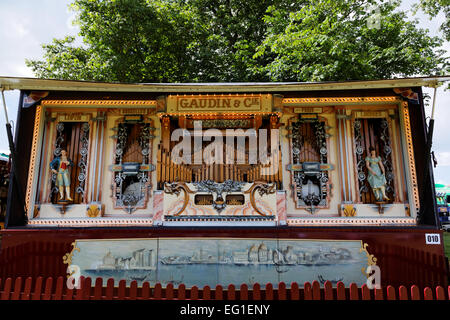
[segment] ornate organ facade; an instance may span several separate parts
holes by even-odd
[[[410,110],[418,105],[388,88],[373,90],[288,90],[275,84],[256,89],[251,86],[219,85],[210,84],[203,87],[204,92],[197,93],[195,86],[153,88],[149,85],[149,93],[102,92],[48,91],[46,96],[33,104],[36,109],[25,199],[29,226],[69,226],[242,225],[265,226],[290,225],[415,225],[419,204],[416,165],[411,131]],[[63,197],[58,193],[62,185],[70,187]],[[58,168],[51,167],[57,157],[60,164]]]

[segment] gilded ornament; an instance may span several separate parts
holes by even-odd
[[[100,210],[98,206],[96,205],[92,205],[88,207],[87,214],[88,217],[95,217],[99,216],[100,212]]]
[[[352,217],[356,216],[356,208],[351,204],[347,204],[343,206],[343,212],[344,216],[348,217]]]
[[[377,259],[373,254],[369,254],[369,253],[367,250],[368,244],[366,243],[361,242],[362,245],[360,249],[360,252],[365,252],[367,257],[368,266],[371,266],[376,265]],[[364,275],[369,276],[366,272],[366,270],[367,269],[363,268],[361,270]]]
[[[68,265],[69,267],[72,263],[72,258],[75,251],[76,251],[80,252],[80,248],[76,247],[76,242],[73,242],[72,245],[73,247],[70,253],[66,253],[63,257],[63,263]],[[74,274],[76,272],[74,271],[66,277],[68,277],[68,278]]]

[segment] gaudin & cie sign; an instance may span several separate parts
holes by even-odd
[[[169,95],[167,99],[167,113],[173,113],[180,112],[184,113],[195,112],[271,112],[272,108],[272,95],[268,94],[262,95],[251,94],[249,95]]]

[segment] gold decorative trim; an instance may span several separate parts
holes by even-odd
[[[59,106],[70,105],[93,105],[91,106],[106,105],[108,106],[113,105],[120,105],[118,106],[130,105],[137,106],[135,105],[150,106],[156,106],[156,100],[44,100],[40,103],[45,106],[55,106],[55,105]]]
[[[365,252],[367,257],[368,263],[367,267],[368,266],[371,266],[376,265],[377,258],[372,254],[368,254],[370,253],[367,251],[368,244],[367,243],[363,243],[363,241],[361,241],[361,245],[360,252]],[[366,272],[365,268],[362,268],[361,270],[364,275],[369,276]]]
[[[162,113],[158,113],[159,118],[166,116],[178,117],[181,116],[191,116],[195,117],[200,116],[206,117],[207,116],[214,117],[226,115],[228,120],[229,119],[233,119],[233,117],[239,118],[243,116],[266,115],[276,115],[281,118],[282,113],[280,112],[261,112],[257,111],[253,112],[245,112],[234,111],[230,112],[180,112]]]
[[[74,252],[75,251],[76,251],[80,252],[80,248],[76,247],[76,241],[72,243],[73,248],[70,253],[66,253],[63,257],[63,263],[68,265],[69,267],[72,263],[72,259]],[[68,276],[67,274],[67,278],[69,278],[77,271],[73,270]]]
[[[361,245],[360,252],[365,252],[368,259],[368,266],[372,265],[376,265],[377,258],[372,254],[368,254],[370,253],[367,251],[368,244],[361,241],[362,247]]]
[[[99,206],[94,204],[95,205],[92,205],[88,206],[87,211],[87,216],[90,217],[98,217],[102,211],[100,207],[99,209]]]
[[[284,98],[281,103],[286,106],[293,105],[303,105],[303,104],[307,105],[312,104],[330,104],[330,103],[334,104],[363,103],[387,103],[385,102],[397,103],[403,101],[399,97],[395,96],[389,96],[385,97],[338,97],[316,98]]]
[[[41,117],[42,113],[42,108],[39,104],[36,109],[36,112],[34,125],[32,145],[28,175],[26,195],[26,206],[27,210],[31,210],[31,201],[33,185],[33,181],[35,172],[37,151],[39,137]]]
[[[356,207],[352,204],[344,204],[346,205],[342,205],[342,211],[344,216],[347,217],[352,217],[356,216]]]
[[[413,196],[413,201],[415,205],[416,212],[418,212],[420,208],[419,194],[418,189],[417,178],[414,155],[412,136],[408,106],[408,102],[402,102],[403,110],[403,119],[405,131],[406,145],[407,150],[408,154],[408,162],[410,174],[411,184]]]
[[[76,241],[71,244],[73,247],[70,253],[66,253],[63,257],[63,263],[66,264],[71,265],[72,263],[72,258],[75,251],[76,251],[80,252],[80,248],[76,247]]]

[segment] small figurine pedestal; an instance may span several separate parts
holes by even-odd
[[[379,214],[384,214],[384,209],[386,205],[387,204],[389,203],[385,201],[379,201],[374,203],[378,206],[378,210]]]
[[[72,202],[73,201],[62,199],[57,201],[57,205],[61,206],[59,207],[61,214],[65,214],[67,206],[71,204]]]

